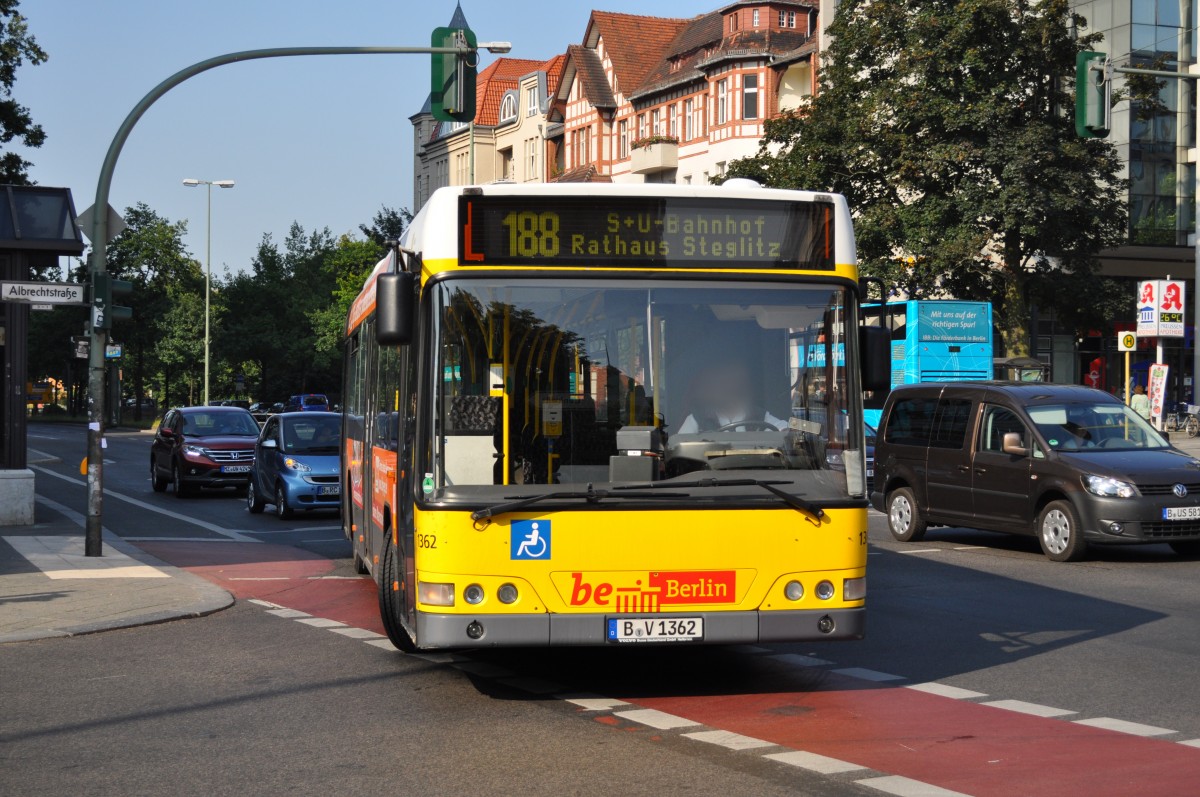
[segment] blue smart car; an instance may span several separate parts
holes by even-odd
[[[341,414],[329,412],[305,412],[269,416],[256,442],[247,495],[247,508],[252,513],[261,513],[266,504],[273,504],[278,518],[290,518],[299,510],[340,509],[341,487],[340,470]]]

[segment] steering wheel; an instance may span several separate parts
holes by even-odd
[[[765,421],[757,420],[744,420],[726,424],[718,428],[716,431],[721,432],[729,432],[738,431],[738,427],[743,427],[745,431],[781,431],[773,424]]]

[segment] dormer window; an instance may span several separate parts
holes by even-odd
[[[729,31],[734,32],[738,30],[739,24],[739,20],[737,12],[729,16]]]
[[[778,12],[779,28],[789,28],[794,29],[796,26],[796,11],[784,11],[782,10]]]
[[[510,93],[503,96],[499,115],[501,120],[507,120],[516,117],[518,112],[517,107],[517,100],[514,94]]]
[[[752,14],[752,27],[757,28],[760,24],[760,9],[753,9]]]

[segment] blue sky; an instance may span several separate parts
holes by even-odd
[[[204,259],[205,188],[184,188],[183,178],[237,181],[233,189],[213,189],[213,274],[248,267],[264,232],[281,242],[294,219],[309,230],[328,226],[334,233],[353,232],[381,206],[410,207],[412,138],[408,117],[419,110],[429,88],[429,56],[391,55],[275,59],[224,66],[190,79],[158,101],[135,127],[118,160],[110,201],[119,210],[142,201],[171,220],[189,220],[188,247],[195,258]],[[70,187],[79,213],[93,203],[101,160],[121,121],[146,92],[182,67],[225,52],[283,46],[426,46],[432,29],[450,20],[455,0],[125,0],[22,0],[20,8],[49,61],[20,69],[13,93],[48,134],[44,146],[23,154],[34,163],[30,176],[41,185]],[[463,0],[463,10],[480,40],[511,40],[513,57],[545,59],[581,40],[593,4],[558,0]],[[719,8],[720,0],[605,0],[598,8],[620,12],[688,17]]]

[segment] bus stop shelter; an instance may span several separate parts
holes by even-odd
[[[0,347],[3,366],[3,391],[0,395],[0,526],[33,524],[34,476],[27,466],[26,402],[28,327],[30,304],[38,301],[37,294],[46,292],[28,288],[32,275],[32,266],[51,263],[62,255],[79,256],[85,249],[76,218],[71,194],[68,188],[0,185],[0,283],[3,287],[0,304],[3,309],[0,330]]]

